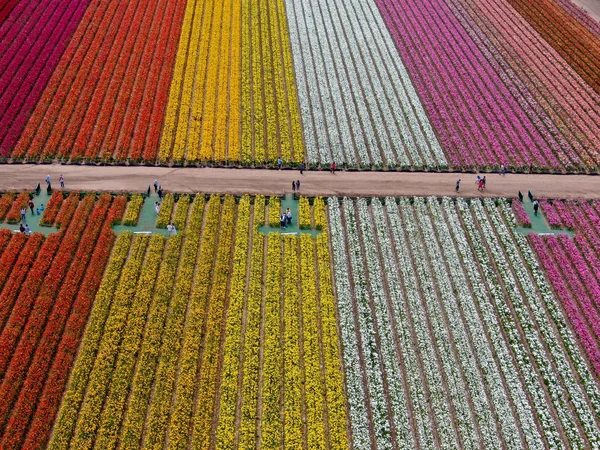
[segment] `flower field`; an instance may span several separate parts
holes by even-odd
[[[589,290],[579,301],[582,287],[570,284],[575,277],[586,277],[586,282],[592,283],[591,271],[574,252],[568,258],[560,248],[570,239],[531,238],[542,259],[540,264],[527,239],[514,231],[515,219],[508,202],[487,200],[413,199],[355,199],[329,199],[329,213],[340,325],[353,443],[355,448],[475,448],[593,448],[600,445],[599,388],[595,360],[587,344],[597,345],[597,336],[587,327],[596,319],[589,315],[599,297]],[[573,295],[555,295],[543,269],[557,287],[562,279],[547,268],[558,261],[563,267]],[[582,352],[576,339],[587,332],[590,338]],[[550,248],[550,262],[540,250],[546,245]],[[579,317],[573,332],[566,320]],[[564,249],[570,252],[579,247],[579,242]],[[563,304],[567,297],[573,306]],[[599,217],[590,213],[590,221]]]
[[[318,235],[263,234],[258,228],[280,212],[281,199],[259,196],[171,195],[162,221],[177,223],[177,236],[137,234],[127,231],[115,235],[110,225],[127,221],[134,227],[141,204],[139,195],[124,196],[54,193],[43,216],[43,225],[59,227],[59,232],[26,236],[0,227],[0,448],[358,448],[594,448],[600,445],[600,252],[600,202],[543,200],[542,210],[554,227],[573,230],[576,237],[521,235],[515,230],[528,218],[522,206],[514,201],[422,198],[301,199],[299,219],[304,229],[322,230]],[[24,194],[2,194],[0,204],[8,213]]]
[[[1,161],[40,161],[257,166],[274,165],[280,157],[286,167],[303,163],[327,168],[334,161],[339,167],[449,170],[496,169],[599,173],[600,164],[600,25],[570,0],[350,0],[341,4],[332,0],[261,0],[255,1],[145,0],[131,4],[114,0],[23,1],[7,0],[0,5],[0,155]]]

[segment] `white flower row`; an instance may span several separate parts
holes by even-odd
[[[495,239],[493,232],[487,225],[485,217],[481,215],[481,210],[471,215],[472,211],[463,199],[458,199],[458,207],[473,248],[483,272],[501,323],[507,336],[522,376],[533,401],[538,419],[542,427],[547,442],[550,448],[564,448],[554,421],[549,409],[541,383],[529,358],[529,353],[521,341],[516,322],[506,302],[501,284],[495,273],[499,274],[508,292],[514,296],[519,294],[515,292],[516,283],[504,258]],[[478,222],[483,233],[483,237],[473,223]],[[492,255],[490,256],[484,242],[488,243]],[[496,267],[492,265],[492,256],[495,261]],[[472,204],[478,204],[477,200],[472,200]]]
[[[347,253],[342,225],[340,217],[340,210],[337,198],[333,197],[328,200],[329,218],[335,275],[336,297],[337,301],[341,333],[348,401],[352,433],[353,449],[369,449],[371,445],[369,433],[369,422],[366,404],[367,400],[362,383],[362,370],[360,366],[359,349],[357,334],[355,327],[352,295],[350,291],[349,270],[346,257]]]
[[[479,355],[481,365],[488,384],[506,445],[510,448],[520,448],[524,445],[520,441],[516,418],[512,414],[508,396],[512,399],[516,414],[521,424],[521,430],[528,447],[532,449],[543,449],[542,440],[534,421],[532,411],[522,384],[517,374],[517,370],[511,358],[508,346],[499,329],[499,324],[489,297],[496,296],[496,301],[502,298],[502,293],[498,286],[493,282],[488,290],[481,276],[489,278],[489,283],[496,278],[496,274],[489,270],[489,266],[482,267],[483,275],[477,270],[476,260],[454,207],[450,200],[446,198],[442,202],[447,222],[441,217],[442,213],[434,206],[438,203],[430,202],[430,208],[442,240],[441,247],[450,252],[449,260],[461,261],[460,267],[467,273],[470,282],[472,294],[461,300],[461,306],[467,320],[473,340]],[[467,285],[462,271],[452,275],[457,279],[456,286]],[[506,383],[506,392],[503,386],[502,378],[498,370],[499,366]],[[456,243],[460,256],[455,252],[452,240]],[[497,367],[493,354],[494,353],[498,361]],[[476,303],[479,307],[480,315],[477,311]],[[492,346],[488,345],[488,336]],[[452,235],[448,234],[451,229]]]
[[[461,269],[460,261],[455,251],[440,210],[440,206],[435,198],[429,200],[427,209],[423,199],[419,198],[414,201],[414,206],[437,281],[442,308],[446,313],[448,323],[469,392],[473,402],[476,422],[479,426],[482,440],[486,448],[500,448],[499,436],[496,431],[496,421],[492,415],[492,410],[486,391],[483,378],[477,367],[486,367],[488,363],[484,360],[481,365],[474,354],[478,353],[478,347],[486,345],[485,340],[479,341],[474,339],[471,347],[468,334],[461,316],[461,309],[466,316],[473,304],[473,298]],[[435,223],[440,242],[436,238],[436,231],[432,224],[432,218]],[[479,318],[470,321],[479,324]],[[492,391],[495,385],[488,385]]]
[[[369,289],[375,314],[380,345],[381,358],[387,377],[391,408],[394,414],[393,418],[397,433],[399,447],[410,449],[415,448],[407,406],[407,401],[404,394],[403,380],[400,376],[401,370],[394,343],[393,328],[388,310],[383,277],[375,240],[373,227],[369,218],[369,210],[365,199],[358,199],[357,204],[362,241],[369,277]]]
[[[400,199],[400,207],[408,225],[407,231],[413,252],[413,257],[416,263],[424,295],[428,315],[435,340],[446,376],[451,399],[456,412],[458,427],[462,440],[462,448],[474,448],[477,444],[475,420],[467,400],[467,389],[461,377],[461,369],[452,349],[452,337],[445,328],[443,313],[436,290],[438,287],[442,296],[448,295],[453,290],[448,284],[447,278],[443,279],[438,278],[434,285],[434,276],[439,277],[441,272],[445,271],[437,253],[431,248],[433,236],[423,228],[422,217],[418,221],[414,216],[415,211],[410,205],[408,199]],[[429,261],[424,247],[423,242],[429,249]],[[414,199],[418,215],[418,203],[422,199]],[[423,232],[422,239],[419,229]]]
[[[323,163],[332,158],[339,162],[355,163],[355,148],[364,164],[382,165],[381,149],[386,160],[393,165],[427,165],[446,166],[445,158],[412,83],[373,0],[362,2],[355,0],[340,3],[329,0],[286,0],[286,5],[300,102],[309,159],[315,162],[319,157]]]
[[[390,230],[385,219],[385,210],[378,199],[373,199],[372,206],[376,231],[383,262],[383,270],[386,274],[391,307],[390,314],[394,319],[396,324],[396,330],[400,344],[399,355],[406,370],[407,377],[406,381],[414,414],[414,419],[421,448],[434,448],[434,438],[432,428],[431,418],[427,404],[427,398],[424,386],[424,381],[421,377],[418,365],[418,348],[413,343],[411,332],[412,327],[409,319],[411,315],[402,288],[403,283],[400,278],[400,274],[393,251],[393,247]]]
[[[354,209],[354,204],[352,200],[345,198],[343,203],[346,237],[348,244],[347,253],[351,266],[352,277],[354,288],[354,297],[359,325],[359,329],[370,397],[374,430],[378,448],[392,448],[390,426],[384,391],[382,372],[376,338],[373,319],[369,305],[369,293],[364,265],[362,259],[362,253]]]
[[[402,230],[406,230],[406,234],[410,237],[415,234],[416,230],[411,220],[406,220],[401,217],[396,206],[393,202],[387,202],[386,207],[393,232],[394,244],[398,257],[401,272],[406,288],[410,314],[414,324],[414,328],[417,339],[418,350],[422,359],[423,367],[429,388],[430,400],[437,425],[437,431],[442,448],[459,448],[455,426],[449,412],[451,407],[445,395],[441,368],[435,353],[435,348],[427,323],[427,314],[424,308],[417,278],[414,273],[418,271],[423,279],[423,269],[422,264],[413,267],[412,261],[416,262],[419,256],[410,254],[410,245],[406,240]],[[426,303],[430,296],[425,295],[424,299]]]
[[[600,446],[600,429],[597,424],[598,410],[593,411],[584,394],[568,361],[567,354],[562,349],[552,326],[549,322],[546,311],[552,314],[556,325],[564,325],[564,318],[556,306],[554,295],[535,259],[532,251],[524,237],[516,234],[513,228],[512,234],[503,221],[494,203],[487,199],[485,203],[489,216],[494,224],[509,257],[518,271],[522,270],[528,275],[519,281],[527,283],[522,287],[544,340],[551,353],[560,376],[571,400],[576,407],[576,411],[583,429],[591,444],[595,447]],[[590,399],[593,401],[598,398],[597,384],[588,382],[585,387],[591,391]],[[562,327],[567,343],[572,340],[572,335]],[[588,371],[586,365],[578,364],[579,373]],[[570,432],[579,436],[578,430],[575,426]],[[519,252],[527,262],[528,267],[519,256]],[[544,298],[546,309],[542,303],[540,297]],[[531,275],[527,269],[533,270]],[[536,284],[540,295],[536,291]]]

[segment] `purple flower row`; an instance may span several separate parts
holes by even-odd
[[[38,5],[26,25],[7,19],[0,28],[1,41],[0,48],[7,49],[0,58],[0,67],[3,73],[0,83],[0,156],[7,156],[18,139],[45,86],[62,55],[90,0],[73,0],[62,2],[43,0]],[[16,7],[12,12],[11,16],[27,12]]]

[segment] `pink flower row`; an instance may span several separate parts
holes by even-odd
[[[517,220],[518,225],[525,227],[530,228],[532,224],[528,214],[524,208],[522,204],[517,198],[512,201],[512,208],[514,213]]]

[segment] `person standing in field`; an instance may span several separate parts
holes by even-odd
[[[160,211],[160,204],[159,202],[155,202],[155,211],[156,215],[158,215]]]
[[[533,203],[534,211],[534,215],[537,216],[538,214],[539,207],[539,203],[536,199]]]
[[[300,190],[300,180],[297,180],[296,183],[296,191],[299,192]]]
[[[483,191],[486,187],[486,177],[485,175],[482,179],[482,189]]]
[[[294,194],[296,190],[296,182],[294,181],[292,181],[292,190]]]
[[[24,233],[28,236],[32,235],[31,234],[31,231],[28,225],[29,224],[25,224],[25,226]]]
[[[301,162],[299,166],[300,174],[302,175],[305,168],[305,166],[303,162],[302,163]]]
[[[455,190],[457,193],[459,192],[461,179],[459,179],[456,181],[456,185]]]
[[[21,207],[20,212],[21,217],[21,221],[24,222],[26,217],[26,209],[23,205],[23,207]]]
[[[333,163],[332,161],[330,169],[332,174],[335,174],[336,169],[336,165],[334,161]]]
[[[60,185],[63,190],[65,186],[64,182],[64,178],[62,174],[60,174],[59,179]]]
[[[32,200],[31,199],[28,201],[28,205],[31,211],[32,215],[34,215],[34,204]]]
[[[282,166],[282,159],[279,157],[277,161],[278,169],[281,170]]]
[[[158,181],[157,180],[156,178],[153,183],[154,188],[154,192],[157,193],[159,185]]]

